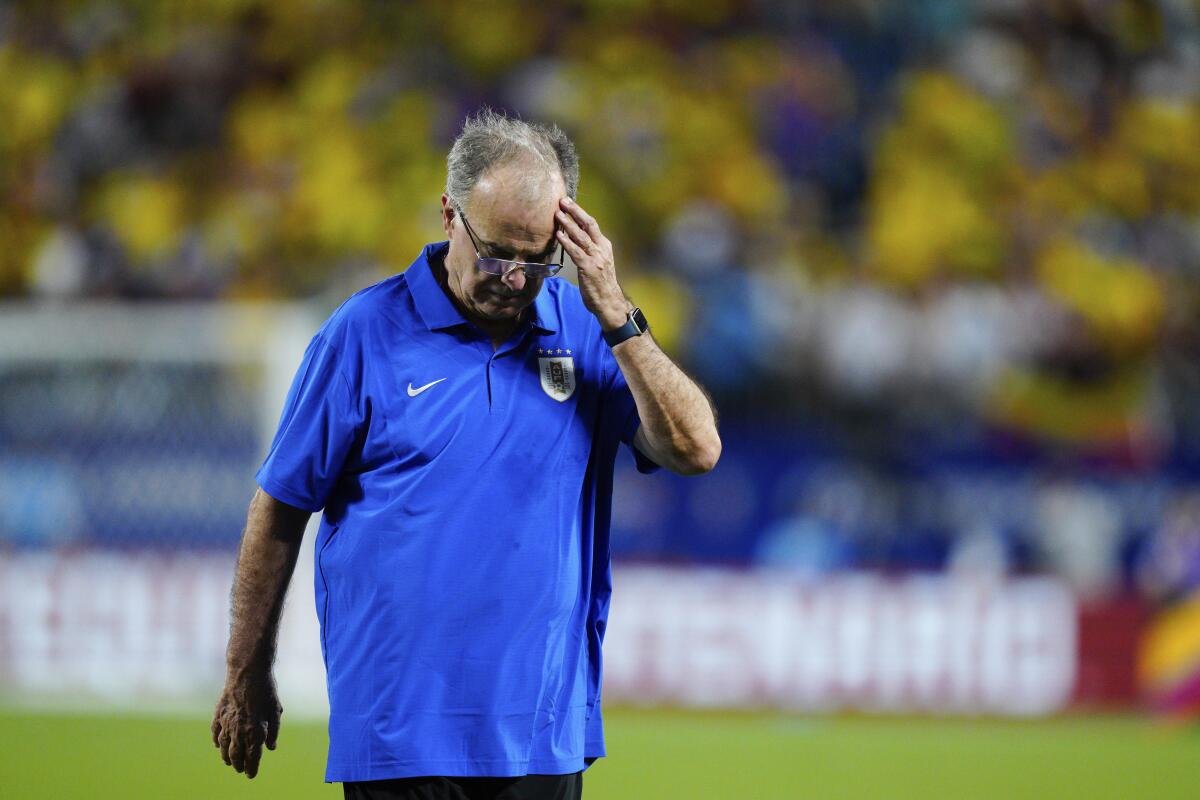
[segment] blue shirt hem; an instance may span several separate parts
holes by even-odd
[[[476,759],[460,760],[381,761],[368,764],[344,765],[328,764],[325,779],[326,783],[385,780],[435,775],[451,777],[519,777],[530,774],[564,775],[582,771],[586,768],[585,759],[603,757],[590,755],[567,759],[534,759],[523,761]]]

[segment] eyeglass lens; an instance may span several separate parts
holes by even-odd
[[[554,275],[562,268],[562,264],[552,263],[532,263],[485,257],[478,257],[477,262],[477,269],[492,275],[502,276],[511,270],[519,268],[523,269],[527,277],[537,277]]]

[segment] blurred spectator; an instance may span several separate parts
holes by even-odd
[[[1161,601],[1176,601],[1200,590],[1200,489],[1181,493],[1173,499],[1163,515],[1159,529],[1155,533],[1138,567],[1138,580],[1141,588],[1148,595]]]
[[[1082,597],[1092,599],[1110,594],[1119,578],[1118,549],[1122,532],[1118,510],[1103,491],[1078,483],[1058,481],[1044,487],[1039,491],[1036,519],[1036,541],[1041,563],[1060,576]]]

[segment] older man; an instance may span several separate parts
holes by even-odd
[[[441,220],[448,242],[428,245],[406,272],[361,291],[341,306],[313,338],[290,392],[249,512],[234,583],[226,682],[211,729],[225,762],[253,778],[264,746],[274,749],[281,711],[271,673],[279,615],[308,515],[325,509],[316,544],[316,591],[331,710],[327,780],[344,782],[346,797],[579,797],[584,766],[604,754],[599,703],[601,650],[611,591],[608,539],[613,467],[620,442],[631,446],[641,472],[661,466],[686,475],[711,470],[722,450],[712,408],[704,392],[663,353],[617,282],[611,243],[574,199],[579,175],[574,147],[562,131],[485,112],[466,122],[450,153]],[[566,254],[577,266],[578,288],[556,277]]]

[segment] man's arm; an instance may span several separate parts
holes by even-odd
[[[704,391],[665,354],[650,335],[630,338],[613,348],[613,354],[632,392],[642,423],[635,439],[635,446],[658,464],[680,474],[691,475],[709,471],[715,466],[722,450],[713,407]],[[604,331],[614,330],[624,324],[632,307],[617,282],[611,242],[603,235],[594,219],[568,198],[564,198],[557,213],[558,239],[577,266],[581,293],[586,306],[597,317]]]
[[[680,474],[691,475],[701,474],[714,468],[721,453],[722,445],[717,430],[715,411],[711,402],[702,389],[664,353],[648,333],[627,340],[613,348],[613,353],[634,397],[641,423],[634,440],[635,447],[656,463]]]
[[[275,748],[282,710],[276,692],[272,672],[278,628],[286,593],[297,559],[303,535],[310,513],[278,501],[259,488],[251,501],[235,570],[231,601],[231,624],[227,655],[227,671],[224,689],[217,703],[211,728],[213,741],[226,764],[252,778],[256,776],[264,743],[269,750]]]

